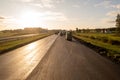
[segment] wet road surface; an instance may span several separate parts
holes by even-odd
[[[48,50],[52,45],[56,39],[57,37],[56,35],[52,35],[52,36],[47,37],[43,39],[37,41],[29,44],[20,48],[17,49],[9,52],[2,55],[0,55],[0,80],[24,80],[29,74],[36,66],[44,56]]]
[[[70,41],[65,40],[65,38],[63,37],[58,37],[53,46],[52,47],[41,61],[29,76],[27,79],[28,80],[120,80],[120,66],[101,56],[97,53],[81,44],[74,40],[72,42]]]

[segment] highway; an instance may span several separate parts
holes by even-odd
[[[64,36],[53,35],[48,37],[32,43],[17,49],[9,52],[2,55],[0,55],[0,80],[120,80],[120,65],[114,63],[85,46],[81,44],[77,41],[73,39],[73,41],[69,41],[65,40]]]
[[[120,80],[120,65],[114,63],[102,56],[90,49],[76,41],[77,40],[69,41],[65,40],[65,38],[63,37],[58,37],[55,43],[42,60],[32,72],[26,80]]]
[[[17,49],[9,52],[2,55],[0,55],[0,80],[24,80],[32,71],[41,60],[44,56],[48,50],[52,45],[56,39],[57,37],[57,35],[53,35],[51,36],[50,36],[46,38],[39,40],[35,42],[31,43],[27,45]]]

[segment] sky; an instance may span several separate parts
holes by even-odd
[[[94,28],[102,28],[115,27],[115,20],[118,13],[120,13],[120,0],[0,0],[0,30],[13,29],[22,29],[26,27],[40,27],[50,29],[68,29],[68,30],[72,29],[76,29],[76,27],[81,29]]]

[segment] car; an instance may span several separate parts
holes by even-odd
[[[55,33],[57,36],[59,32],[55,32]]]
[[[67,31],[66,34],[65,38],[66,36],[66,40],[72,41],[72,32],[71,31]]]
[[[63,34],[64,33],[60,32],[60,36],[63,36]]]

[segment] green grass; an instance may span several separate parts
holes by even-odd
[[[0,38],[13,36],[17,35],[17,33],[5,32],[7,33],[1,32],[0,33]]]
[[[86,42],[93,44],[93,45],[101,47],[109,51],[107,52],[112,55],[116,54],[120,54],[120,45],[112,45],[110,42],[109,44],[109,39],[112,40],[115,40],[120,41],[120,37],[116,36],[113,34],[107,34],[93,33],[95,34],[91,33],[93,34],[89,33],[74,33],[73,36]],[[103,39],[105,38],[108,39],[107,41],[108,41],[108,42],[105,42]],[[92,35],[92,39],[91,37]]]
[[[95,33],[94,34],[92,33],[87,34],[89,33],[76,33],[76,35],[83,37],[90,38],[94,40],[101,41],[105,43],[108,43],[114,45],[118,45],[119,47],[120,43],[120,37],[115,35],[116,34],[109,34]]]
[[[43,34],[35,36],[25,38],[16,40],[14,41],[10,41],[0,44],[0,53],[3,53],[16,48],[24,45],[29,43],[40,39],[48,36],[52,34],[46,34],[48,33],[44,34]]]
[[[89,38],[79,36],[73,35],[76,37],[81,39],[94,45],[102,47],[106,49],[107,49],[120,53],[120,47],[116,46],[117,45],[113,45],[106,43],[104,43],[100,41],[93,40]]]
[[[5,37],[20,36],[20,35],[26,35],[31,34],[26,32],[26,33],[25,32],[2,32],[0,31],[0,38],[5,38]],[[34,35],[35,33],[33,33]],[[38,34],[37,32],[36,34]],[[40,34],[42,34],[40,33]],[[32,33],[31,33],[32,34]]]

